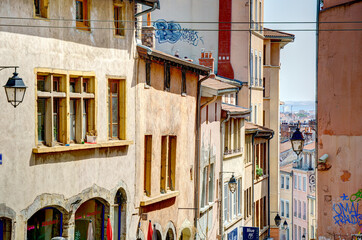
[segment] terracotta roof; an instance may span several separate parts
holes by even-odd
[[[280,38],[283,39],[287,38],[288,39],[293,39],[294,41],[295,35],[293,34],[287,33],[279,31],[266,28],[264,28],[264,34],[265,38],[272,38],[276,39]]]
[[[148,47],[141,44],[137,44],[137,50],[140,55],[144,56],[148,55],[153,57],[156,58],[164,60],[162,61],[167,61],[184,66],[195,69],[200,71],[205,75],[209,74],[211,70],[211,69],[201,65],[195,64],[189,61],[184,60],[174,56],[170,55],[158,50],[151,48]]]
[[[310,143],[304,146],[304,150],[314,150],[315,148],[315,142],[311,142],[313,143]]]
[[[283,166],[280,166],[280,171],[289,172],[290,173],[293,169],[293,162],[290,163]]]
[[[280,144],[280,153],[282,153],[288,150],[292,149],[292,146],[290,141],[286,141],[286,142]]]
[[[273,130],[256,124],[248,122],[245,123],[245,128],[247,132],[259,131],[260,132],[266,132],[273,133]]]
[[[220,81],[215,79],[208,79],[204,81],[203,81],[201,85],[205,87],[208,87],[217,90],[224,90],[228,89],[237,91],[238,89],[238,88],[230,84],[223,82]]]
[[[249,114],[250,112],[250,110],[246,108],[241,107],[236,105],[226,104],[228,103],[222,103],[222,110],[226,111],[232,114]]]

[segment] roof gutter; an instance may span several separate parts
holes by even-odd
[[[159,0],[156,1],[158,2],[154,2],[152,7],[148,9],[141,12],[135,14],[135,18],[139,17],[145,14],[152,12],[157,9],[160,9],[160,5]],[[142,4],[147,5],[141,1],[135,1],[140,3]]]

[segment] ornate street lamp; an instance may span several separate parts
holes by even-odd
[[[297,154],[298,157],[298,159],[300,154],[303,150],[304,144],[304,138],[301,132],[300,133],[299,125],[299,121],[296,130],[293,134],[291,139],[290,140],[292,144],[293,151]]]
[[[228,183],[229,188],[231,193],[234,193],[236,190],[237,186],[237,182],[233,174]]]
[[[279,228],[281,221],[281,219],[278,213],[277,214],[274,219],[276,226],[278,226]]]
[[[286,220],[285,220],[283,224],[283,230],[287,230],[288,228],[288,224]]]
[[[0,66],[0,71],[6,68],[15,68],[15,72],[14,72],[12,77],[8,79],[7,83],[4,86],[8,102],[10,102],[14,107],[15,108],[23,101],[26,90],[27,87],[25,85],[22,79],[23,78],[18,77],[18,72],[17,74],[16,69],[19,67],[14,67]]]

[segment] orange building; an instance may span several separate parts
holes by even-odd
[[[360,65],[362,58],[361,52],[362,32],[353,30],[361,27],[362,13],[362,1],[326,0],[319,14],[318,59],[318,107],[318,165],[317,184],[318,220],[317,238],[322,239],[352,239],[352,234],[360,234],[362,221],[361,197],[362,199],[362,176],[360,172],[360,166],[362,159],[360,152],[360,146],[362,142],[362,127],[361,123],[362,109],[362,69]]]

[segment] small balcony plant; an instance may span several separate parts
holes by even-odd
[[[256,165],[256,175],[258,179],[259,177],[265,175],[263,173],[263,169],[261,168],[258,167],[260,166]]]

